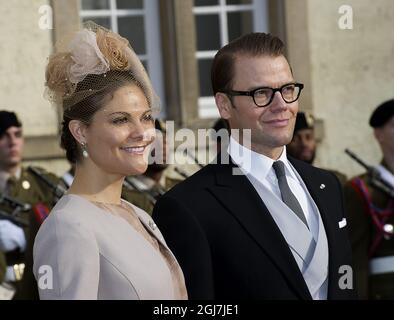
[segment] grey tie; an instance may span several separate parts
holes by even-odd
[[[308,228],[308,224],[304,214],[302,208],[297,199],[291,191],[288,184],[285,173],[285,169],[283,161],[275,161],[273,164],[273,168],[275,172],[277,177],[282,199],[285,204],[302,220]]]

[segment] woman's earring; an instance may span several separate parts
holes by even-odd
[[[87,153],[86,143],[81,143],[82,153],[82,154],[84,158],[88,158],[89,156],[88,151]]]

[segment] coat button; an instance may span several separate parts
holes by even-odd
[[[321,184],[320,187],[321,190],[325,189],[325,184]]]

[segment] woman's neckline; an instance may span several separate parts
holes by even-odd
[[[105,205],[122,206],[123,202],[121,198],[119,203],[113,203],[97,200],[93,200],[86,197],[82,195],[73,193],[67,193],[64,195],[69,196],[75,196],[84,199],[86,201],[88,201],[94,203]]]

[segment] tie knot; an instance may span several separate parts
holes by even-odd
[[[285,170],[284,163],[281,161],[275,161],[273,164],[273,168],[278,179],[285,176]]]

